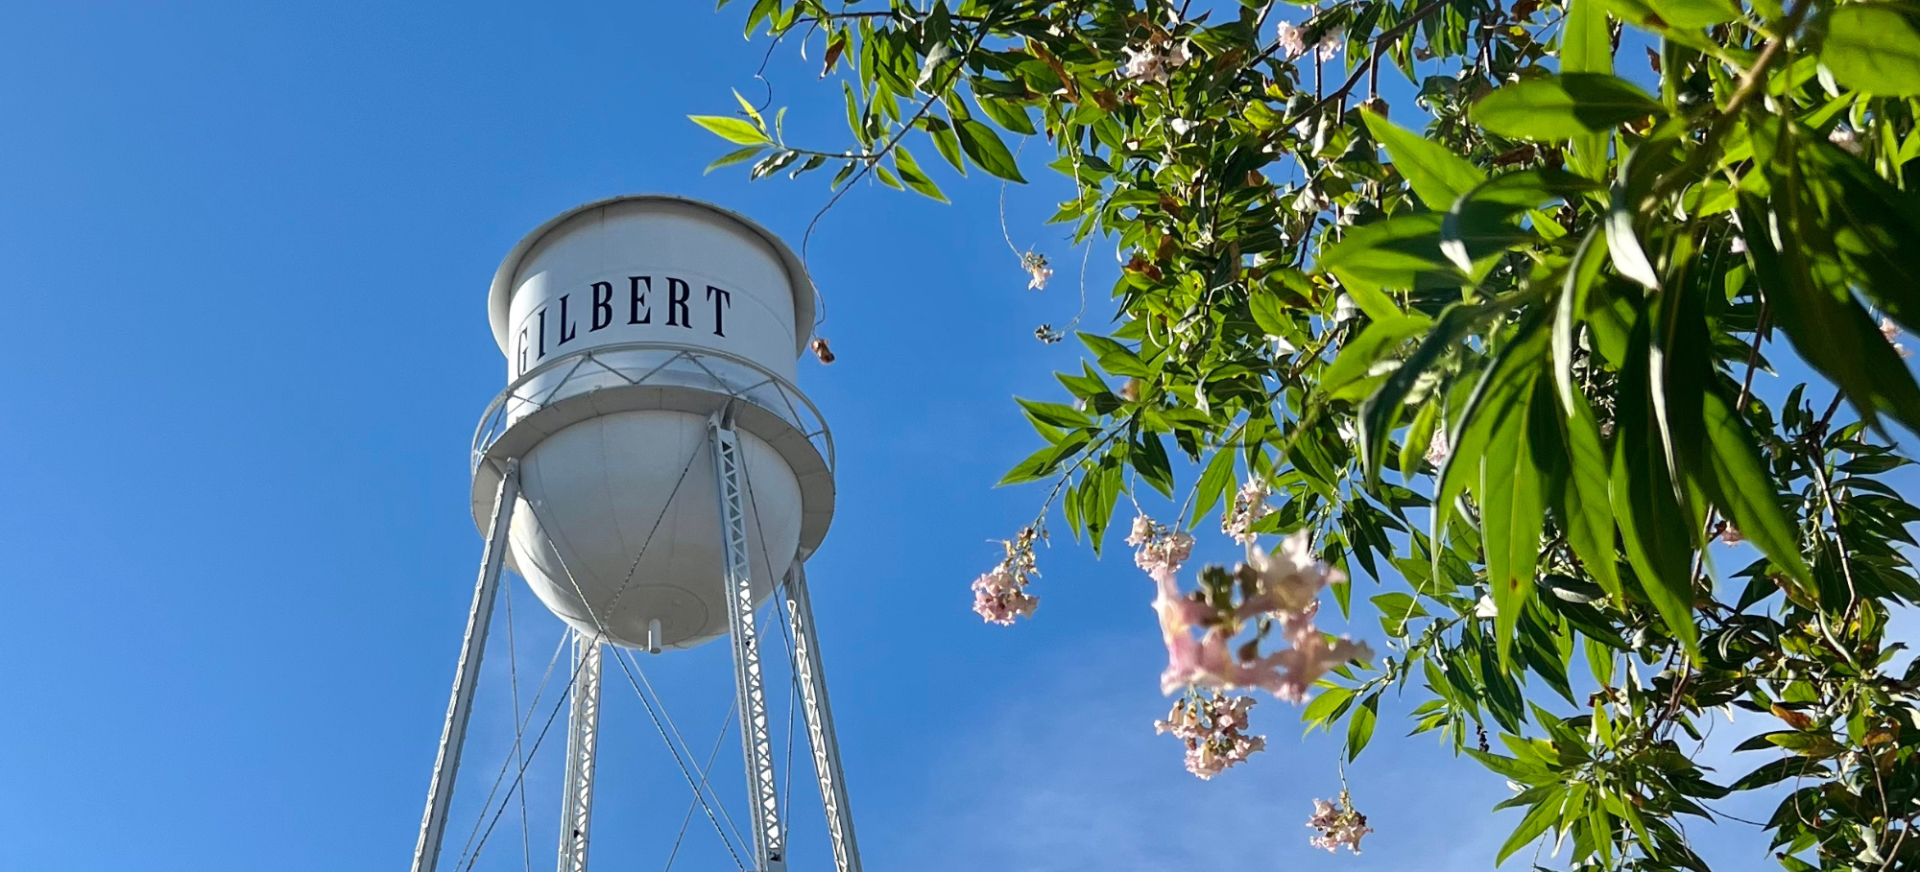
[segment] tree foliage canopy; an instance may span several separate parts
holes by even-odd
[[[1887,618],[1920,598],[1904,547],[1920,514],[1884,477],[1906,461],[1891,438],[1920,430],[1920,390],[1893,338],[1920,323],[1920,5],[1871,0],[1333,0],[1309,7],[1245,0],[1200,11],[1169,0],[742,0],[748,33],[807,42],[844,89],[850,148],[798,148],[742,100],[742,114],[694,119],[741,147],[715,164],[752,162],[753,176],[831,169],[837,191],[866,177],[942,200],[927,159],[1020,183],[1011,137],[1036,137],[1077,192],[1053,216],[1080,241],[1103,236],[1126,252],[1109,334],[1079,333],[1092,363],[1057,377],[1068,397],[1020,402],[1046,445],[1007,474],[1005,484],[1047,480],[1073,534],[1101,549],[1121,497],[1144,485],[1181,505],[1181,529],[1219,512],[1261,534],[1306,533],[1328,561],[1378,582],[1382,656],[1335,670],[1303,712],[1312,724],[1344,728],[1350,757],[1368,745],[1383,692],[1415,694],[1414,732],[1435,732],[1519,789],[1504,805],[1529,810],[1497,859],[1547,838],[1578,868],[1702,869],[1681,824],[1735,791],[1781,790],[1766,836],[1788,870],[1920,868],[1920,705],[1914,668],[1895,675]],[[1751,772],[1707,773],[1689,753],[1721,708],[1761,713],[1775,727],[1740,747]],[[1379,93],[1383,74],[1415,82],[1423,131],[1396,125]],[[1801,360],[1813,377],[1766,402],[1753,387],[1773,358]],[[1243,480],[1272,491],[1273,512],[1247,517]],[[1208,570],[1204,596],[1234,602],[1234,575]],[[1645,91],[1619,74],[1627,62],[1650,65],[1659,87]],[[1271,627],[1249,622],[1248,663]],[[1183,482],[1176,455],[1200,473]],[[1353,587],[1333,587],[1344,611]]]

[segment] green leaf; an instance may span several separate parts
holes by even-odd
[[[1598,427],[1584,394],[1576,393],[1573,414],[1557,416],[1566,446],[1569,465],[1569,486],[1564,493],[1564,506],[1556,508],[1566,529],[1569,543],[1587,571],[1617,601],[1622,593],[1614,547],[1614,517],[1609,490],[1609,463],[1600,440]]]
[[[1338,396],[1342,389],[1371,375],[1378,375],[1372,369],[1395,350],[1408,338],[1420,332],[1430,323],[1424,318],[1401,317],[1392,320],[1372,322],[1357,336],[1348,341],[1334,362],[1323,370],[1318,381],[1318,390],[1326,396]]]
[[[1294,327],[1288,317],[1286,305],[1274,291],[1264,287],[1256,287],[1249,296],[1249,305],[1250,313],[1256,323],[1267,336],[1286,339]]]
[[[1920,96],[1920,33],[1906,7],[1892,3],[1852,3],[1839,6],[1830,16],[1821,61],[1841,84],[1876,95],[1902,97]]]
[[[1340,716],[1351,702],[1354,691],[1343,687],[1328,687],[1321,690],[1303,710],[1302,719],[1311,726],[1322,725],[1330,726],[1332,721]]]
[[[935,184],[928,178],[904,147],[896,145],[892,152],[901,181],[911,190],[943,203],[949,201]]]
[[[1168,456],[1160,436],[1154,433],[1141,433],[1136,439],[1130,456],[1133,467],[1144,481],[1169,498],[1173,497],[1174,483]]]
[[[1439,211],[1448,208],[1453,201],[1486,179],[1484,172],[1446,146],[1394,125],[1387,119],[1370,111],[1362,110],[1361,115],[1376,141],[1386,148],[1396,168],[1430,210]]]
[[[1013,102],[976,94],[976,101],[984,113],[996,123],[1014,133],[1022,135],[1035,135],[1037,132],[1025,107]]]
[[[1742,17],[1740,9],[1726,0],[1646,0],[1658,17],[1671,27],[1694,30],[1734,21]]]
[[[1149,375],[1149,369],[1132,350],[1111,338],[1083,332],[1079,332],[1078,336],[1087,347],[1095,354],[1097,362],[1106,372],[1116,375],[1139,377]]]
[[[1468,273],[1474,271],[1474,263],[1533,239],[1534,232],[1519,228],[1518,219],[1554,200],[1573,200],[1585,193],[1598,190],[1599,184],[1585,178],[1556,168],[1538,168],[1507,173],[1480,184],[1454,201],[1443,221],[1440,246],[1443,253],[1455,266]]]
[[[1810,587],[1814,584],[1811,572],[1802,560],[1795,528],[1780,506],[1773,482],[1761,457],[1749,438],[1746,426],[1736,416],[1728,403],[1715,390],[1705,392],[1703,414],[1708,445],[1706,452],[1718,502],[1745,538],[1796,579]]]
[[[1461,410],[1449,425],[1451,449],[1439,472],[1429,537],[1436,543],[1442,542],[1454,502],[1472,480],[1477,480],[1480,468],[1479,460],[1489,441],[1493,422],[1499,420],[1515,400],[1519,381],[1534,370],[1545,349],[1546,337],[1539,318],[1529,318],[1495,355]],[[1433,547],[1433,571],[1437,576],[1441,571],[1442,547]]]
[[[1634,213],[1623,186],[1616,184],[1612,190],[1611,202],[1604,226],[1608,245],[1614,265],[1620,274],[1653,291],[1660,290],[1659,277],[1644,251],[1633,226]]]
[[[1559,821],[1562,804],[1566,798],[1566,787],[1559,787],[1549,791],[1535,803],[1521,823],[1502,846],[1496,856],[1496,865],[1504,862],[1507,858],[1539,837]]]
[[[1570,414],[1574,411],[1575,398],[1580,395],[1573,380],[1573,362],[1575,342],[1580,320],[1587,308],[1587,299],[1599,274],[1601,263],[1594,251],[1600,231],[1596,228],[1589,230],[1576,251],[1570,264],[1556,306],[1551,346],[1556,384],[1563,408]]]
[[[1506,405],[1500,418],[1492,422],[1486,450],[1481,456],[1477,494],[1480,506],[1489,586],[1497,609],[1495,641],[1502,669],[1511,669],[1511,646],[1519,616],[1526,607],[1534,588],[1533,575],[1539,551],[1543,518],[1540,472],[1530,450],[1529,417],[1541,411],[1541,398],[1552,401],[1533,377],[1525,377],[1515,386],[1516,400]]]
[[[1093,427],[1094,423],[1085,413],[1063,404],[1035,401],[1016,397],[1016,401],[1030,417],[1039,422],[1055,427],[1073,429]]]
[[[710,163],[703,172],[703,175],[723,167],[744,162],[752,159],[765,149],[765,145],[752,145],[728,153]]]
[[[687,116],[694,122],[728,141],[746,145],[771,144],[770,140],[766,133],[747,121],[737,118],[722,116]]]
[[[1041,449],[1019,463],[997,483],[996,487],[1023,483],[1047,478],[1056,472],[1060,464],[1086,446],[1089,440],[1085,432],[1076,432],[1068,435],[1064,441]]]
[[[1234,481],[1235,453],[1229,446],[1220,446],[1206,466],[1196,486],[1193,509],[1188,522],[1189,527],[1193,526],[1219,503]]]
[[[1386,220],[1348,229],[1343,239],[1320,252],[1315,268],[1334,274],[1344,283],[1381,288],[1406,289],[1458,286],[1465,280],[1446,263],[1440,252],[1440,233],[1444,215],[1430,212],[1395,216]]]
[[[1346,739],[1349,762],[1355,760],[1370,741],[1376,723],[1379,692],[1377,691],[1365,698],[1359,706],[1353,709],[1349,717],[1349,727]]]
[[[1358,438],[1366,480],[1370,485],[1376,482],[1390,433],[1397,422],[1401,407],[1419,380],[1421,374],[1435,365],[1463,339],[1476,323],[1493,313],[1489,307],[1456,304],[1443,312],[1439,320],[1397,370],[1361,405]],[[1444,515],[1445,505],[1436,508],[1436,518]]]
[[[1613,73],[1613,49],[1606,8],[1599,0],[1571,0],[1568,7],[1566,28],[1562,38],[1561,59],[1561,73]]]
[[[989,126],[972,119],[961,119],[956,122],[956,130],[962,148],[969,159],[992,175],[1006,180],[1024,183],[1013,156],[999,137]]]
[[[1588,134],[1604,132],[1626,122],[1665,112],[1659,103],[1625,80],[1601,73],[1570,73],[1519,82],[1494,90],[1471,108],[1472,118],[1492,132],[1505,136],[1546,141],[1568,140]]]
[[[1664,443],[1653,409],[1650,317],[1637,318],[1627,352],[1627,365],[1620,375],[1614,457],[1610,485],[1615,514],[1628,557],[1648,597],[1673,634],[1693,656],[1698,656],[1696,628],[1691,618],[1693,597],[1691,561],[1693,536],[1691,513],[1684,510],[1669,470]]]
[[[963,176],[967,174],[958,138],[950,124],[942,119],[930,117],[922,121],[939,154]]]

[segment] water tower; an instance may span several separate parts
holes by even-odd
[[[486,544],[414,859],[413,872],[436,872],[502,568],[516,569],[546,606],[571,627],[573,657],[559,870],[585,870],[590,830],[604,645],[661,653],[729,638],[745,762],[754,871],[784,870],[787,838],[776,780],[756,613],[779,590],[791,633],[792,667],[838,872],[860,870],[804,574],[804,562],[826,534],[835,506],[832,439],[817,411],[793,383],[814,319],[813,285],[792,251],[764,228],[730,211],[675,196],[616,197],[570,210],[531,232],[508,254],[494,277],[489,298],[490,325],[508,364],[508,385],[484,415],[473,444],[472,511]]]

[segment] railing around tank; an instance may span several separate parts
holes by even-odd
[[[754,361],[713,349],[665,342],[631,342],[597,346],[540,364],[519,376],[490,403],[477,428],[472,443],[471,467],[477,468],[494,442],[516,421],[534,413],[561,395],[569,383],[584,373],[594,376],[610,374],[631,386],[653,385],[702,389],[759,406],[795,426],[819,451],[829,470],[835,467],[833,439],[821,413],[797,387]],[[667,357],[651,364],[636,377],[615,366],[623,361],[601,359],[635,351],[665,352]],[[708,367],[707,360],[747,369],[756,380],[738,385]],[[686,377],[695,373],[674,364],[688,363],[705,375],[709,383],[689,384]],[[565,366],[566,372],[557,383],[545,384],[542,378]],[[780,403],[767,403],[768,387]]]

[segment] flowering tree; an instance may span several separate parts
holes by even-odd
[[[1920,597],[1903,545],[1920,513],[1883,479],[1906,461],[1891,445],[1897,428],[1920,431],[1920,391],[1894,338],[1920,321],[1920,197],[1909,191],[1920,150],[1920,7],[1872,0],[1333,0],[1314,6],[1121,0],[757,0],[746,30],[811,46],[826,75],[843,78],[850,147],[792,145],[756,111],[694,119],[740,146],[715,164],[751,162],[754,177],[830,168],[836,192],[866,179],[945,199],[909,146],[1012,183],[1024,181],[1008,136],[1043,142],[1076,192],[1055,215],[1077,242],[1106,239],[1124,254],[1110,334],[1079,333],[1093,362],[1057,377],[1070,398],[1019,401],[1045,444],[1003,482],[1051,482],[1038,520],[974,586],[978,612],[997,624],[1035,615],[1033,544],[1055,504],[1075,537],[1101,548],[1121,496],[1152,489],[1179,506],[1177,516],[1133,519],[1126,541],[1155,585],[1174,710],[1158,726],[1186,742],[1190,770],[1208,778],[1265,746],[1248,728],[1253,689],[1304,707],[1307,722],[1344,730],[1349,759],[1369,745],[1385,691],[1415,696],[1414,721],[1516,786],[1504,806],[1528,810],[1496,860],[1546,838],[1580,868],[1704,869],[1681,824],[1733,792],[1772,789],[1784,797],[1764,828],[1784,867],[1883,870],[1920,866],[1920,710],[1915,669],[1893,670],[1887,619]],[[1773,727],[1740,747],[1751,771],[1711,774],[1692,759],[1716,709],[1754,711]],[[1314,623],[1324,588],[1343,612],[1352,607],[1352,572],[1372,578],[1381,632],[1372,644],[1328,637]],[[1224,533],[1249,546],[1246,563],[1180,575],[1198,525],[1218,508]],[[1316,845],[1357,847],[1369,828],[1344,791],[1312,814]],[[1754,373],[1795,357],[1807,383],[1762,397]],[[1419,111],[1389,122],[1382,76],[1415,82]],[[1032,252],[1020,264],[1042,288],[1053,270]],[[1617,76],[1630,60],[1647,90]]]

